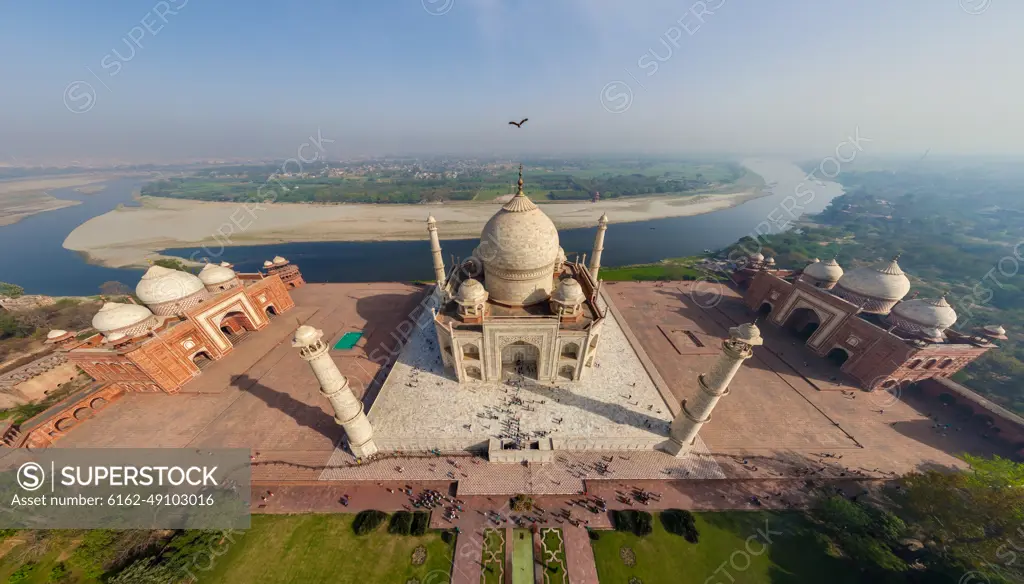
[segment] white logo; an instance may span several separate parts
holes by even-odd
[[[959,0],[960,7],[965,12],[972,15],[979,15],[986,11],[991,4],[991,0]]]
[[[709,309],[716,307],[723,298],[723,287],[721,283],[713,277],[707,276],[701,276],[694,284],[689,294],[692,301],[702,308]]]
[[[454,7],[455,0],[421,0],[422,6],[427,13],[436,16],[441,16],[449,12]]]
[[[600,94],[600,101],[605,110],[610,113],[617,114],[623,113],[629,109],[632,103],[634,95],[633,91],[629,85],[622,81],[612,81],[605,85]]]
[[[45,472],[42,466],[34,462],[26,462],[19,467],[17,475],[17,479],[19,486],[28,491],[34,491],[40,488],[45,482]]]
[[[77,114],[85,113],[92,109],[96,101],[96,91],[92,85],[84,81],[72,81],[65,89],[63,95],[64,106],[71,112]]]

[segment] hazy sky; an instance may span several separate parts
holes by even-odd
[[[308,0],[301,2],[254,0],[105,0],[101,1],[2,0],[0,10],[0,155],[2,161],[149,161],[195,157],[288,157],[320,127],[332,157],[393,153],[715,153],[812,155],[829,151],[859,128],[867,152],[1024,153],[1024,110],[1021,106],[1024,6],[1022,0],[614,0]],[[507,125],[508,119],[531,118],[521,131]]]

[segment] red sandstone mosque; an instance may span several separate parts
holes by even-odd
[[[867,390],[884,389],[932,378],[948,378],[995,346],[991,341],[1006,338],[1004,328],[997,326],[985,327],[972,335],[952,330],[958,315],[945,299],[905,298],[911,289],[910,281],[899,265],[897,256],[883,265],[857,268],[846,273],[835,259],[815,260],[801,271],[776,270],[774,259],[755,252],[732,275],[733,281],[744,290],[744,302],[772,323],[789,328],[802,337],[812,352],[841,364],[841,369]]]
[[[67,358],[96,381],[91,387],[59,405],[61,411],[38,417],[39,426],[22,425],[18,442],[30,447],[48,447],[72,427],[127,392],[176,392],[186,383],[198,375],[206,364],[224,357],[246,336],[267,326],[271,318],[295,307],[288,290],[305,284],[297,266],[279,256],[266,263],[267,273],[236,273],[228,263],[207,264],[198,275],[154,265],[143,275],[134,294],[143,304],[106,302],[92,319],[94,334],[82,340],[65,331],[51,331],[47,341],[66,353]]]

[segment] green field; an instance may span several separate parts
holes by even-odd
[[[141,189],[142,195],[213,201],[239,201],[272,200],[279,202],[332,203],[413,203],[451,201],[489,201],[514,192],[518,173],[504,165],[482,164],[453,174],[436,167],[428,174],[415,173],[408,165],[383,163],[368,168],[356,165],[347,177],[328,177],[326,167],[313,165],[303,175],[284,176],[273,166],[216,167],[187,176],[166,178],[146,184]],[[748,172],[737,164],[725,161],[710,162],[642,160],[601,161],[535,161],[526,163],[526,194],[538,201],[589,201],[596,191],[605,199],[647,196],[689,195],[718,192],[735,184],[748,182]]]
[[[706,582],[741,582],[745,584],[822,584],[854,584],[860,582],[856,569],[842,561],[819,553],[803,528],[809,525],[801,513],[740,512],[694,513],[700,542],[692,545],[679,536],[666,532],[659,517],[655,517],[653,534],[643,538],[624,532],[601,532],[597,541],[591,542],[601,583],[617,584],[629,582],[631,577],[639,578],[645,584],[700,584]],[[627,566],[622,556],[629,556],[630,550],[636,561],[632,567]]]
[[[388,535],[383,524],[375,533],[357,537],[352,530],[353,515],[305,515],[253,515],[251,526],[207,572],[197,572],[198,582],[211,584],[296,583],[330,582],[340,584],[385,584],[404,583],[414,578],[422,582],[449,582],[453,548],[442,541],[440,532],[431,532],[421,537]],[[426,562],[420,566],[412,566],[411,559],[414,549],[422,544],[427,550]]]
[[[513,529],[513,572],[512,576],[513,584],[534,584],[533,542],[532,535],[528,529]]]
[[[667,281],[707,279],[712,278],[709,274],[696,267],[697,257],[690,258],[674,258],[663,260],[657,263],[615,267],[600,268],[599,278],[608,281]]]

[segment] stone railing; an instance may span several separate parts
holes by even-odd
[[[63,353],[52,353],[46,356],[29,363],[0,376],[0,392],[5,392],[12,391],[19,384],[29,380],[36,376],[47,372],[67,362],[67,356]]]

